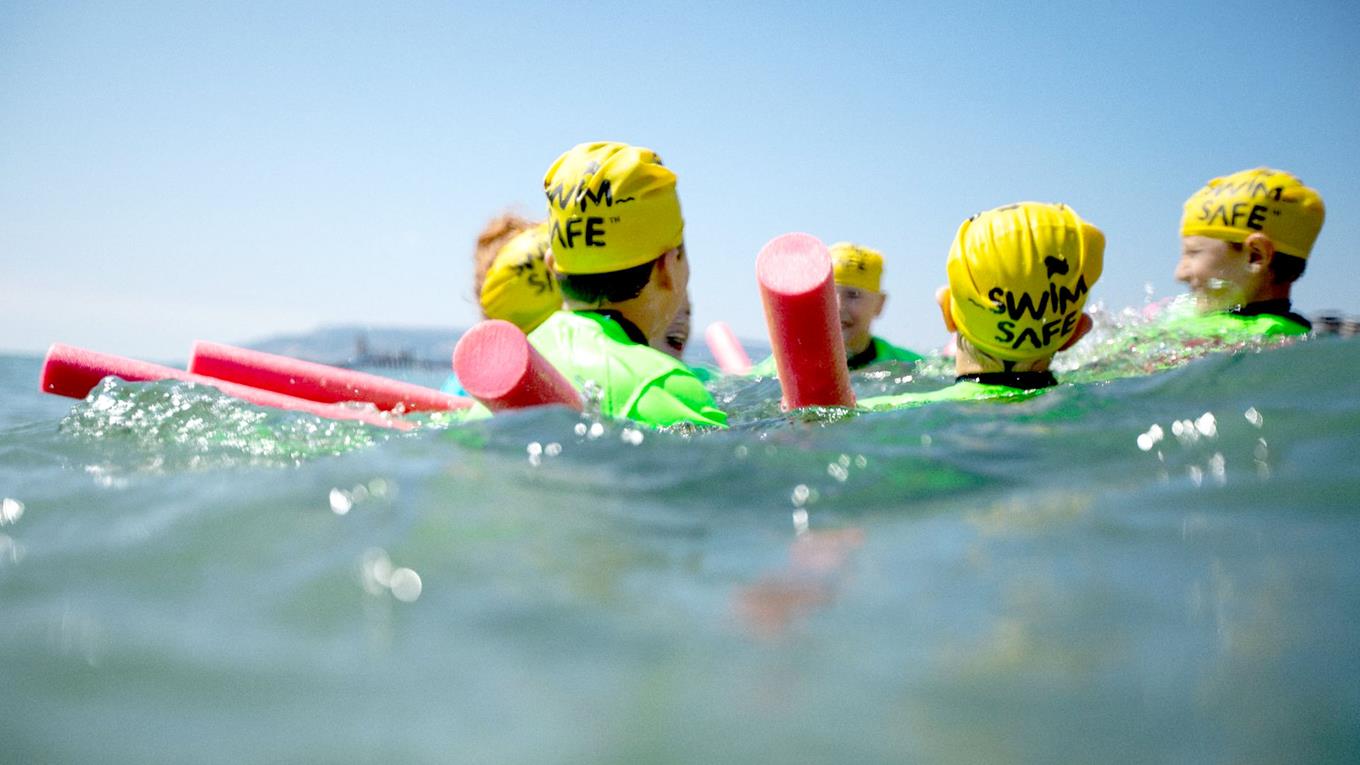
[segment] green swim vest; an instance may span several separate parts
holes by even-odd
[[[875,364],[893,361],[904,363],[910,363],[922,360],[921,355],[907,349],[896,346],[874,335],[864,351],[849,360],[849,367],[852,372]],[[774,358],[770,356],[752,367],[749,375],[763,376],[777,376],[777,369]]]
[[[874,411],[882,411],[915,407],[938,402],[959,401],[996,400],[1018,401],[1030,399],[1043,393],[1050,388],[1022,389],[1002,385],[986,384],[970,381],[960,381],[946,388],[922,393],[909,393],[871,397],[860,399],[857,404],[858,408]]]
[[[921,355],[907,349],[892,344],[878,337],[873,336],[869,347],[863,352],[849,360],[849,366],[852,371],[874,364],[892,361],[904,363],[909,363],[923,360]],[[873,353],[868,353],[869,349],[872,349]]]
[[[1169,321],[1165,326],[1167,330],[1176,334],[1192,337],[1208,337],[1231,341],[1246,340],[1263,337],[1305,336],[1311,329],[1286,316],[1265,313],[1246,315],[1228,312],[1213,312],[1208,314],[1189,316]]]
[[[580,391],[588,381],[600,390],[600,411],[603,416],[627,419],[655,427],[663,427],[685,422],[708,426],[726,426],[726,414],[716,407],[714,400],[694,373],[681,362],[632,339],[622,325],[613,318],[591,311],[558,311],[528,335],[529,340],[537,350]]]

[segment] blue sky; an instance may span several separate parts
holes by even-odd
[[[650,146],[678,173],[693,269],[696,328],[725,319],[745,338],[766,333],[754,279],[754,254],[771,237],[794,229],[883,249],[889,301],[878,334],[911,347],[929,349],[945,340],[930,296],[944,278],[944,258],[958,221],[980,210],[1023,199],[1066,202],[1107,233],[1106,269],[1093,295],[1113,307],[1142,305],[1149,284],[1159,296],[1174,294],[1180,203],[1209,177],[1263,164],[1288,169],[1322,192],[1329,216],[1294,301],[1305,313],[1333,307],[1355,314],[1360,230],[1360,3],[1165,3],[907,4],[726,4],[248,3],[63,3],[10,1],[0,9],[0,351],[40,352],[53,340],[154,359],[184,358],[193,338],[237,342],[334,323],[466,327],[477,319],[470,291],[472,242],[487,218],[507,207],[542,211],[541,175],[559,153],[580,141],[610,139]]]

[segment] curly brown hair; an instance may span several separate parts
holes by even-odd
[[[474,252],[474,269],[473,298],[480,304],[482,287],[491,264],[501,248],[512,238],[521,232],[535,226],[536,222],[513,212],[507,211],[491,219],[479,234]]]

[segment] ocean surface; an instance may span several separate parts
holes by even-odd
[[[777,381],[718,380],[713,389],[735,425],[726,432],[656,432],[554,409],[518,413],[463,427],[431,422],[409,434],[255,408],[193,385],[107,381],[84,402],[38,394],[39,357],[0,356],[0,763],[358,763],[1005,762],[1239,763],[1360,762],[1360,340],[1332,338],[1194,351],[1146,340],[1126,317],[1104,316],[1093,339],[1059,367],[1065,385],[1024,403],[949,403],[885,413],[779,412]],[[941,387],[948,365],[936,358],[917,370],[902,367],[855,376],[860,395]],[[438,386],[442,370],[374,370]],[[305,356],[307,337],[287,345]]]

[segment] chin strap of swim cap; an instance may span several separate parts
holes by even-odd
[[[1089,291],[1102,273],[1104,236],[1097,228],[1083,221],[1071,208],[1060,204],[1021,202],[975,215],[959,226],[947,262],[952,317],[959,332],[981,351],[1002,360],[1023,361],[1047,356],[1057,351],[1076,331]]]
[[[1260,232],[1269,237],[1279,253],[1307,259],[1325,219],[1325,207],[1317,191],[1304,185],[1299,179],[1290,173],[1265,167],[1260,167],[1213,179],[1184,203],[1181,227],[1181,236],[1205,236],[1241,244],[1251,233]]]

